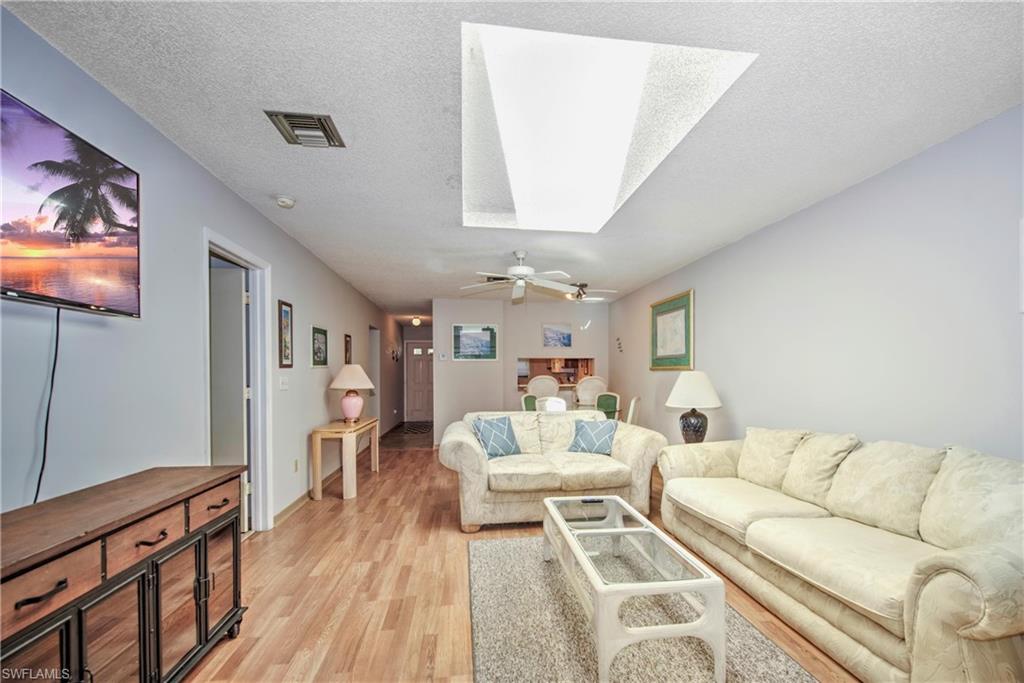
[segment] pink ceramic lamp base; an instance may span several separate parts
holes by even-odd
[[[348,390],[341,401],[341,405],[344,421],[350,423],[357,422],[361,414],[365,400],[354,390]]]

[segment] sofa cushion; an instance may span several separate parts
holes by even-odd
[[[780,490],[793,453],[807,432],[798,430],[778,430],[751,427],[747,429],[737,466],[738,477],[758,485],[774,489]]]
[[[842,518],[831,517],[818,519],[764,519],[749,525],[746,537],[748,547],[791,573],[848,605],[900,638],[904,635],[903,606],[910,578],[917,561],[941,551],[935,546],[871,526]]]
[[[943,460],[944,450],[897,442],[879,441],[865,444],[851,452],[838,467],[826,500],[826,507],[835,515],[918,539],[918,528],[922,505],[928,490]]]
[[[575,426],[576,420],[602,420],[606,419],[602,411],[584,410],[582,411],[571,411],[560,413],[537,413],[539,426],[540,442],[542,452],[567,452],[575,435]]]
[[[757,520],[773,517],[826,517],[829,513],[822,508],[738,478],[684,478],[671,479],[665,486],[665,495],[685,510],[722,531],[739,542],[743,543],[748,526]]]
[[[474,431],[488,459],[497,458],[517,454],[521,452],[508,416],[491,418],[477,418],[473,424]]]
[[[606,455],[574,452],[562,452],[560,453],[549,453],[545,455],[553,464],[561,477],[561,489],[565,491],[578,491],[624,487],[630,486],[632,478],[631,469],[625,464]]]
[[[1024,520],[1024,504],[1022,500],[1024,488],[1024,462],[990,456],[956,446],[950,448],[928,492],[921,510],[920,525],[920,536],[925,541],[945,549],[958,548],[969,545],[999,542],[1008,538],[1021,539]]]
[[[574,438],[568,449],[569,452],[607,455],[611,454],[614,438],[617,430],[618,422],[614,420],[576,420]]]
[[[854,434],[839,434],[813,433],[806,436],[794,451],[780,489],[783,493],[823,507],[835,473],[839,465],[860,442]]]
[[[478,418],[486,419],[505,416],[509,417],[521,453],[542,453],[537,413],[524,411],[483,411],[467,413],[463,419],[472,429],[474,421]]]
[[[493,491],[517,492],[559,490],[561,486],[561,478],[557,466],[548,458],[541,454],[528,454],[524,453],[488,460],[488,488]]]

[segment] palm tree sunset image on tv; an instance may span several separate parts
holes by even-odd
[[[139,174],[7,93],[0,90],[0,165],[2,169],[2,192],[0,202],[0,284],[6,297],[139,317]]]

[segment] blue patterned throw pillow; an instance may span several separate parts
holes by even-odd
[[[618,423],[614,420],[599,420],[595,421],[575,420],[575,435],[568,452],[577,452],[610,455]]]
[[[473,427],[476,435],[489,459],[517,454],[521,452],[508,416],[493,418],[478,418],[474,420]]]

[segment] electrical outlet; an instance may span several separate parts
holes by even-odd
[[[293,465],[293,469],[296,474],[299,470],[299,460],[295,458]]]

